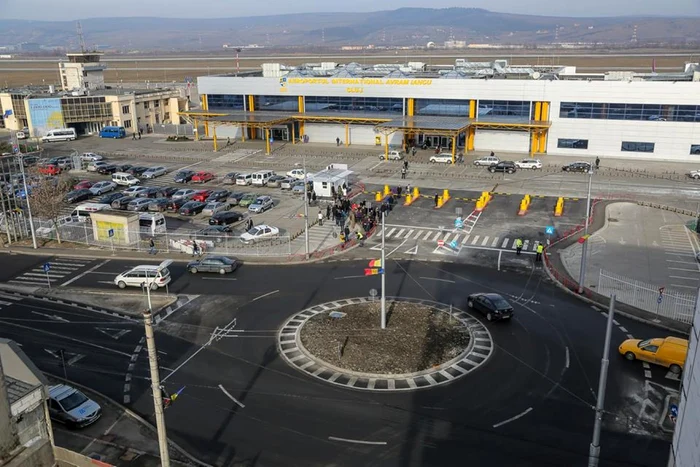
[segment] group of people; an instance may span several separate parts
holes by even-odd
[[[544,244],[540,242],[537,244],[536,251],[535,262],[542,262],[542,257],[544,250]],[[516,251],[516,255],[520,255],[522,251],[524,243],[521,238],[517,238],[515,242]]]

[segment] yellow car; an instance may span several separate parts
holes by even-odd
[[[665,338],[656,338],[644,340],[636,339],[628,339],[622,342],[619,347],[620,354],[630,361],[639,360],[663,366],[669,368],[672,372],[677,374],[681,372],[684,366],[688,349],[688,340],[674,337],[667,337]]]

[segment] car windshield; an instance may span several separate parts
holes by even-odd
[[[648,346],[650,343],[651,345],[651,339],[646,339],[648,340],[644,340],[640,342],[639,341],[638,347],[641,348]]]
[[[509,309],[510,307],[509,303],[504,299],[501,297],[491,297],[492,302],[493,302],[497,309]]]
[[[257,227],[254,227],[247,231],[247,233],[254,236],[258,235],[258,234],[261,230],[261,229]]]
[[[60,401],[60,405],[64,408],[65,411],[69,412],[89,400],[83,393],[77,391],[65,398]]]

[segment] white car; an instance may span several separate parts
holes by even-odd
[[[393,150],[388,152],[388,155],[382,154],[378,155],[380,160],[385,160],[385,158],[389,160],[400,160],[404,158],[403,152],[395,150]]]
[[[688,173],[688,175],[689,177],[694,179],[696,180],[700,179],[700,170],[693,170]]]
[[[127,196],[138,196],[140,192],[142,192],[149,189],[148,187],[142,186],[132,186],[122,191],[122,193],[126,195]]]
[[[229,210],[231,206],[229,203],[223,202],[208,202],[202,211],[202,214],[206,216],[212,216],[220,212]]]
[[[17,139],[27,139],[28,137],[26,133],[22,131],[17,131],[15,134]]]
[[[252,183],[252,174],[246,173],[242,173],[244,174],[240,174],[236,177],[235,184],[239,186],[244,186],[251,185]]]
[[[527,159],[523,160],[517,161],[516,160],[515,165],[518,169],[541,169],[542,167],[542,162],[538,159]]]
[[[488,166],[497,165],[500,161],[499,157],[493,156],[485,156],[475,160],[473,164],[476,166]]]
[[[436,155],[432,155],[429,160],[430,163],[447,163],[451,164],[453,161],[452,157],[453,157],[451,153],[441,153]]]
[[[101,195],[115,189],[117,185],[113,182],[109,181],[100,181],[91,186],[90,191],[95,195]]]
[[[151,179],[167,174],[167,170],[166,168],[162,166],[157,166],[159,167],[152,167],[148,169],[141,174],[141,177],[147,179]]]
[[[305,177],[305,173],[303,169],[301,169],[297,168],[289,171],[285,174],[289,177],[299,180],[303,180]],[[307,179],[309,178],[309,174],[306,174]]]
[[[99,168],[109,165],[107,162],[101,161],[94,161],[96,162],[92,162],[88,165],[86,170],[90,172],[97,172]]]
[[[93,153],[89,152],[85,152],[87,153],[83,153],[80,157],[82,159],[80,160],[92,162],[101,161],[105,158],[103,156]]]
[[[275,227],[263,224],[255,226],[240,236],[240,240],[245,244],[251,244],[255,242],[273,237],[279,236],[279,229]]]

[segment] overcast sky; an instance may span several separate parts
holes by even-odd
[[[475,0],[460,2],[453,0],[389,0],[379,3],[375,0],[357,0],[349,1],[328,0],[321,2],[317,0],[266,0],[262,2],[242,0],[120,0],[116,2],[88,0],[66,0],[58,3],[54,0],[0,0],[1,19],[70,20],[94,17],[137,16],[217,18],[306,12],[373,11],[379,9],[388,10],[403,7],[427,7],[442,8],[455,6],[483,8],[494,11],[541,15],[572,16],[612,16],[635,15],[700,16],[700,0],[694,0]],[[44,17],[41,12],[47,13]]]

